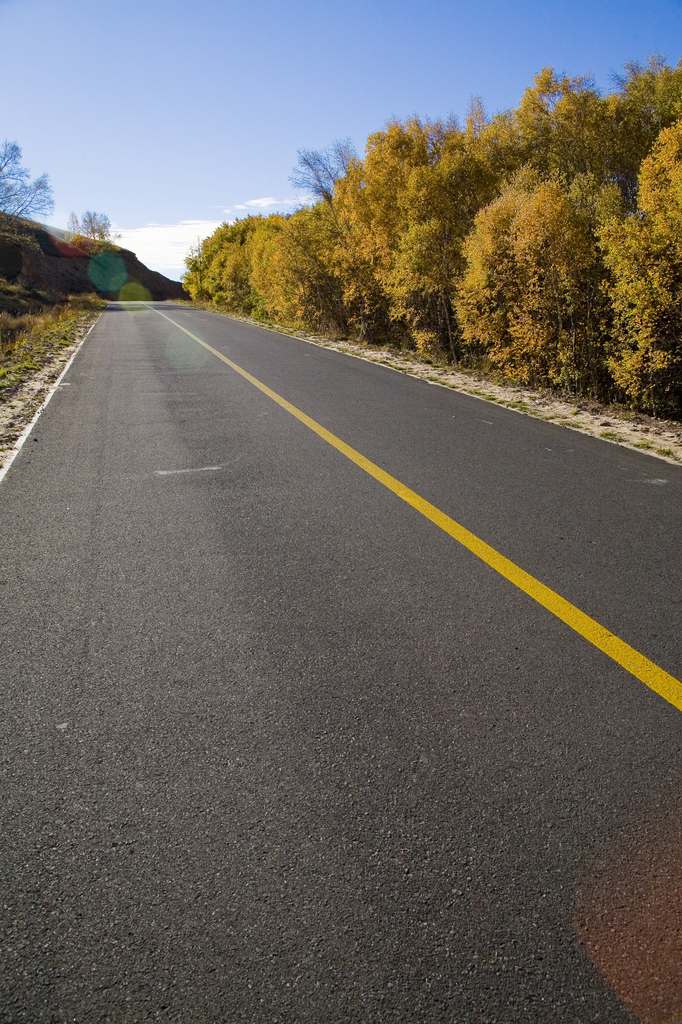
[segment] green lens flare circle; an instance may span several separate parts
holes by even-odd
[[[103,252],[92,258],[88,268],[88,276],[98,292],[118,292],[128,279],[128,273],[124,262],[121,257],[111,252]]]

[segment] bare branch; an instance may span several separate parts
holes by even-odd
[[[15,216],[26,216],[38,214],[46,214],[52,211],[54,206],[48,175],[44,174],[32,181],[28,170],[20,166],[21,150],[16,142],[5,141],[0,148],[0,211]]]
[[[331,205],[333,204],[334,189],[335,182],[345,174],[351,161],[357,157],[352,141],[348,139],[337,140],[323,150],[298,150],[298,165],[289,180],[294,187],[313,197],[318,201],[324,201]]]

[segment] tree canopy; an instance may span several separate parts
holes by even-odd
[[[192,294],[227,311],[284,324],[418,350],[423,356],[489,368],[510,379],[559,388],[660,413],[682,416],[682,62],[673,67],[657,54],[644,65],[629,63],[609,94],[602,93],[589,76],[567,76],[548,66],[537,74],[515,109],[489,116],[479,98],[473,99],[463,125],[454,120],[394,119],[369,137],[361,159],[346,139],[319,151],[301,150],[291,181],[309,197],[309,204],[289,216],[249,217],[221,227],[188,255],[185,284]]]
[[[109,217],[105,214],[86,210],[80,219],[73,211],[69,216],[68,229],[72,235],[98,241],[112,241],[111,223]]]

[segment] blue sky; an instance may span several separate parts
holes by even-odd
[[[49,172],[57,205],[51,223],[64,227],[71,210],[105,212],[123,233],[121,240],[151,266],[177,278],[182,272],[182,257],[191,241],[221,221],[252,211],[293,209],[295,194],[288,180],[299,148],[317,148],[350,135],[360,153],[370,132],[379,130],[390,117],[463,115],[471,95],[480,95],[490,112],[516,105],[533,74],[549,63],[572,74],[592,73],[603,90],[626,61],[662,51],[673,64],[682,57],[682,0],[587,0],[502,3],[497,0],[331,0],[315,3],[304,0],[165,0],[0,0],[0,139],[18,140],[31,173]]]

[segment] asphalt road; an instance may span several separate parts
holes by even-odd
[[[151,308],[112,305],[102,316],[0,487],[0,685],[2,753],[0,1021],[7,1022],[175,1021],[285,1024],[581,1021],[665,1023],[682,1007],[682,714],[414,510]],[[163,311],[679,679],[682,668],[682,468],[301,341],[200,311],[164,305]]]

